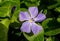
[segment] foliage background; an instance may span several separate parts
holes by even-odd
[[[60,41],[60,0],[0,0],[0,41],[56,41]],[[42,32],[38,34],[37,37],[33,36],[31,37],[27,36],[27,34],[21,32],[20,29],[20,28],[22,24],[23,23],[19,21],[19,15],[20,11],[27,11],[30,6],[37,6],[39,10],[39,13],[42,9],[43,11],[43,12],[46,16],[47,17],[46,20],[42,21],[44,22],[38,23],[38,24],[43,26],[43,31],[40,31]],[[32,38],[33,38],[33,39],[32,40]],[[40,39],[41,40],[39,40],[39,39]]]

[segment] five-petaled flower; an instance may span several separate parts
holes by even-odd
[[[43,21],[46,17],[46,15],[42,13],[39,13],[38,15],[38,8],[36,7],[29,7],[28,11],[30,12],[20,12],[19,16],[19,20],[22,22],[23,21],[25,21],[22,25],[20,29],[21,29],[22,32],[30,33],[32,30],[33,34],[37,34],[38,33],[42,30],[42,26],[40,26],[34,22],[39,22]]]

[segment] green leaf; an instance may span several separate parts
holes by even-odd
[[[55,0],[59,3],[60,3],[60,0]]]
[[[16,1],[18,0],[2,0],[4,1],[0,0],[3,2],[9,1],[12,2],[16,3],[20,3],[20,0]]]
[[[49,37],[45,39],[47,40],[45,41],[55,41],[54,37]]]
[[[0,23],[1,23],[8,28],[9,24],[10,24],[10,20],[8,19],[3,19]]]
[[[45,20],[42,22],[42,25],[44,29],[49,28],[49,26],[47,25],[52,19],[53,18],[49,18]]]
[[[26,38],[30,41],[44,41],[44,31],[43,30],[38,33],[38,34],[30,36],[25,33],[23,33]]]
[[[18,0],[10,0],[13,1],[13,2],[16,7],[16,8],[11,19],[12,24],[14,22],[18,22],[17,19],[19,18],[20,8],[20,0],[16,1]]]
[[[0,8],[0,17],[4,17],[9,16],[10,18],[12,6],[11,2],[5,2],[1,4],[2,6]]]
[[[16,2],[16,0],[11,0],[9,1],[5,0],[4,2],[0,4],[1,5],[0,10],[0,17],[4,17],[9,16],[10,18],[12,7],[15,6],[17,7],[15,8],[20,8],[20,0]]]
[[[60,18],[57,18],[57,21],[60,22]]]
[[[47,41],[52,41],[51,38],[52,37],[50,37],[45,40]]]
[[[20,8],[20,0],[8,0],[14,3],[12,4],[19,6]]]
[[[5,20],[0,21],[0,41],[8,41],[8,32],[10,21],[7,19],[3,19]]]
[[[60,12],[60,7],[58,7],[54,10]]]
[[[44,9],[44,14],[47,15],[47,9]]]
[[[29,0],[32,2],[37,2],[37,0]]]
[[[19,10],[17,9],[16,9],[11,19],[12,24],[14,22],[18,22],[17,19],[19,18],[20,8]]]
[[[9,1],[17,3],[20,3],[20,0],[9,0]]]
[[[33,2],[35,3],[31,2],[27,1],[29,2],[25,2],[26,6],[30,7],[33,6],[38,6],[40,2],[41,1]]]
[[[16,1],[18,0],[5,0],[2,2],[11,2],[13,4],[11,5],[20,6],[20,0]]]
[[[7,41],[7,36],[8,38],[7,34],[8,36],[7,31],[8,29],[2,24],[0,22],[0,41]]]
[[[0,4],[2,1],[3,0],[0,0]]]
[[[50,36],[55,35],[60,33],[60,28],[56,28],[58,29],[49,30],[51,31],[46,31],[45,34],[46,35]]]
[[[51,18],[49,18],[47,19],[46,20],[42,22],[42,26],[44,27],[45,31],[45,33],[44,34],[48,36],[50,36],[55,35],[60,33],[60,27],[59,29],[60,25],[59,26],[60,23],[55,20]]]

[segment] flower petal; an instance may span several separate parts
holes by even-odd
[[[20,12],[19,16],[19,20],[22,21],[29,20],[30,18],[29,14],[27,13],[29,12]]]
[[[33,18],[37,16],[38,12],[38,8],[36,7],[29,7],[29,9],[28,9],[30,14],[31,14],[32,19]]]
[[[30,33],[31,31],[30,26],[30,22],[27,21],[23,23],[21,27],[21,31],[23,32]]]
[[[39,14],[38,15],[34,20],[37,22],[40,22],[44,20],[45,18],[46,20],[46,15],[41,13]]]
[[[32,25],[32,31],[34,34],[38,34],[42,29],[42,26],[40,26],[33,22]]]

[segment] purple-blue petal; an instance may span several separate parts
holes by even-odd
[[[38,15],[34,20],[37,22],[40,22],[46,19],[46,15],[41,13],[39,14]]]
[[[22,32],[30,33],[31,31],[30,24],[31,23],[27,21],[23,23],[20,29],[21,29]]]
[[[20,12],[19,16],[19,20],[22,21],[29,20],[30,18],[29,14],[27,13],[29,12]]]
[[[28,9],[30,14],[32,18],[36,17],[38,13],[38,8],[36,7],[29,7],[29,9]]]
[[[38,34],[42,29],[42,26],[40,26],[33,22],[32,25],[32,31],[34,34]]]

